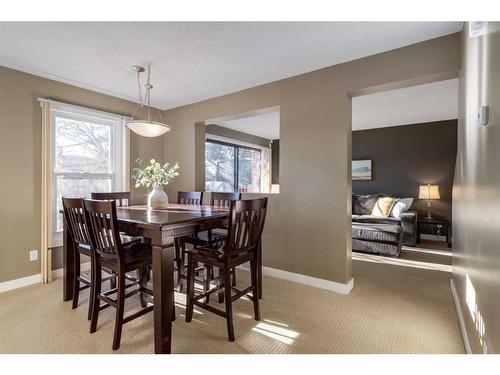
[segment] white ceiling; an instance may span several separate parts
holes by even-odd
[[[0,22],[0,65],[126,99],[136,100],[136,80],[130,68],[133,64],[153,62],[153,104],[163,109],[176,107],[229,93],[351,60],[393,49],[459,31],[462,26],[460,22],[216,22],[58,22],[42,22],[18,23]]]
[[[280,116],[279,112],[271,112],[269,113],[225,121],[219,121],[213,122],[214,124],[234,130],[257,136],[271,140],[279,139]]]
[[[458,118],[458,78],[426,84],[352,98],[352,130],[358,130],[403,125],[454,119]]]

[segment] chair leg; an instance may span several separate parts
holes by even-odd
[[[110,285],[110,289],[115,289],[117,285],[117,278],[115,273],[113,271],[113,276],[115,277],[111,277],[109,281]]]
[[[188,253],[188,262],[187,283],[187,287],[186,310],[186,315],[185,322],[191,322],[193,314],[194,305],[193,301],[194,295],[195,268],[196,265],[192,255]]]
[[[114,335],[112,350],[116,350],[120,347],[121,335],[122,331],[124,310],[125,294],[125,275],[121,273],[118,276],[117,304],[116,313]]]
[[[253,259],[250,263],[251,273],[251,283],[253,288],[252,293],[252,297],[254,309],[254,314],[256,322],[261,320],[259,301],[258,295],[257,278],[257,261]]]
[[[218,295],[218,303],[222,304],[223,302],[224,304],[224,288],[223,288],[219,290]],[[219,284],[223,284],[224,281],[223,276],[222,270],[219,267],[218,272]],[[213,270],[212,271],[213,273]]]
[[[95,277],[95,266],[93,256],[91,256],[91,282],[89,296],[88,318],[89,322],[92,318],[93,306],[95,302],[95,284],[96,286]]]
[[[137,277],[139,281],[140,292],[139,293],[140,295],[141,307],[145,308],[147,306],[147,302],[145,293],[143,292],[143,288],[147,288],[147,277],[148,273],[147,266],[140,268],[137,271]]]
[[[98,260],[94,261],[94,284],[93,293],[92,314],[90,330],[90,334],[96,332],[96,330],[98,319],[100,307],[100,299],[97,297],[101,294],[102,278],[102,270],[100,264]]]
[[[226,316],[228,335],[229,341],[235,341],[234,335],[233,320],[232,308],[231,291],[231,273],[230,269],[223,269],[224,282],[225,300]]]
[[[182,273],[184,269],[185,251],[185,242],[180,240],[176,240],[176,244],[175,245],[176,249],[177,267],[177,286],[178,289],[182,294],[183,290],[183,284]]]
[[[205,265],[205,271],[204,288],[204,292],[206,292],[210,289],[210,285],[211,277],[210,270],[211,266]],[[210,295],[207,295],[206,299],[205,297],[205,303],[208,304],[210,300]]]
[[[232,281],[231,284],[232,286],[236,286],[237,285],[236,280],[236,268],[233,268],[231,273],[232,277]]]
[[[79,298],[80,284],[79,277],[80,279],[80,254],[76,251],[74,252],[76,252],[74,256],[74,268],[73,285],[74,285],[73,289],[73,293],[72,308],[75,309],[78,307]]]

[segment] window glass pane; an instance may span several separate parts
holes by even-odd
[[[205,142],[205,179],[206,183],[205,190],[210,191],[230,192],[234,191],[234,178],[235,174],[234,167],[235,151],[234,147],[210,142]]]
[[[111,127],[106,125],[97,124],[90,122],[75,120],[61,116],[55,116],[55,160],[54,171],[59,172],[111,173]]]
[[[261,166],[261,154],[260,150],[249,149],[245,148],[238,148],[238,175],[239,179],[238,184],[238,188],[240,192],[260,192]]]
[[[63,216],[59,213],[62,208],[62,197],[73,197],[90,198],[92,192],[107,192],[111,191],[112,180],[111,177],[102,179],[92,178],[69,178],[62,176],[56,176],[56,214],[57,218],[56,225],[56,231],[62,231],[63,227]]]

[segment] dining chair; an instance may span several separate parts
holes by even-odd
[[[123,246],[120,236],[116,212],[116,202],[112,200],[84,200],[85,212],[92,246],[91,253],[93,258],[95,286],[93,290],[94,296],[90,332],[95,333],[100,310],[112,306],[116,309],[114,335],[112,348],[116,351],[120,346],[122,328],[123,324],[131,321],[153,310],[153,305],[147,305],[146,295],[153,295],[153,291],[147,288],[147,266],[152,264],[152,246],[146,243],[133,243],[129,246]],[[117,275],[117,287],[104,292],[101,291],[101,271],[104,267],[111,270]],[[124,309],[125,299],[136,294],[140,294],[141,309],[124,318]],[[127,283],[125,281],[131,281],[126,273],[137,271],[138,280]],[[127,292],[128,288],[138,285],[137,289]],[[110,298],[112,294],[116,294],[116,299]],[[103,301],[104,305],[100,306]]]
[[[92,192],[91,195],[91,199],[96,200],[115,200],[117,208],[118,207],[123,207],[128,206],[130,205],[130,201],[131,193],[129,192]]]
[[[74,261],[73,286],[74,285],[73,291],[72,308],[74,309],[78,307],[79,299],[79,293],[87,288],[91,288],[89,300],[88,320],[91,319],[93,296],[92,289],[94,285],[93,276],[93,265],[91,255],[91,241],[85,216],[84,201],[82,198],[66,198],[62,197],[63,208],[63,212],[65,220],[65,225],[67,225],[69,233],[75,244],[75,253],[73,257]],[[84,255],[90,258],[91,262],[91,274],[90,279],[83,277],[80,270],[80,254]],[[110,275],[100,279],[102,282],[110,280],[110,286],[113,287],[115,279],[113,272],[107,269],[103,270]]]
[[[186,322],[191,322],[193,315],[193,310],[195,305],[215,314],[226,318],[229,341],[234,341],[234,335],[232,305],[233,302],[251,292],[250,298],[253,302],[255,320],[260,321],[260,311],[258,293],[257,267],[258,249],[261,239],[265,221],[267,208],[267,197],[258,199],[231,201],[229,214],[228,235],[224,245],[217,249],[209,247],[203,247],[187,250],[188,258],[188,277],[186,311]],[[195,296],[194,284],[196,269],[199,262],[219,269],[218,286]],[[251,285],[245,289],[241,290],[231,286],[230,270],[250,261]],[[225,311],[221,310],[200,301],[208,295],[219,291],[224,289]]]
[[[203,192],[187,192],[179,191],[178,194],[178,198],[177,203],[180,204],[200,205],[202,204]]]
[[[114,200],[117,207],[129,207],[131,200],[131,195],[130,190],[126,192],[91,192],[91,199],[96,200]],[[132,236],[125,233],[121,232],[122,243],[143,242],[148,240],[144,238],[139,236]],[[148,270],[148,281],[150,281],[152,269],[151,270],[151,266]],[[111,287],[116,287],[116,285],[112,284]]]
[[[177,271],[177,279],[178,289],[181,293],[183,289],[182,279],[185,279],[185,272],[184,274],[185,262],[184,263],[185,255],[181,251],[181,238],[175,238],[174,242],[175,250],[175,260]],[[177,202],[178,204],[195,205],[201,205],[203,201],[203,192],[190,192],[178,191]]]
[[[182,237],[180,239],[180,259],[183,266],[185,266],[184,262],[185,258],[186,244],[190,244],[195,248],[199,246],[208,246],[212,247],[216,246],[225,240],[227,236],[227,225],[226,227],[214,228],[199,232],[194,235]],[[211,192],[211,206],[229,208],[231,201],[241,199],[241,193],[229,192]],[[204,282],[208,288],[211,280],[214,278],[213,269],[209,268],[206,271],[206,277]],[[231,270],[232,280],[232,285],[236,287],[236,274],[235,270]],[[181,272],[178,279],[185,279],[187,274]],[[219,295],[219,301],[222,302],[222,292]],[[206,301],[208,304],[209,298],[207,295]],[[179,267],[183,271],[185,267]]]

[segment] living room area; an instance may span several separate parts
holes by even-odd
[[[451,251],[452,244],[451,235],[452,191],[457,147],[458,79],[454,78],[355,97],[352,102],[352,250],[358,254],[368,254],[403,259],[417,260],[429,248],[428,254],[446,254]]]

